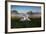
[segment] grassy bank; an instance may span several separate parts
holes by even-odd
[[[26,28],[30,27],[28,28],[33,27],[40,27],[41,25],[41,18],[30,18],[31,21],[20,21],[20,18],[16,17],[13,18],[12,16],[11,21],[11,28]]]

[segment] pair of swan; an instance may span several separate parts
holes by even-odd
[[[28,17],[30,16],[27,15],[25,13],[21,19],[21,21],[25,21],[26,20],[31,21]]]

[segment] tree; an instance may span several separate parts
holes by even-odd
[[[11,13],[19,14],[18,13],[18,11],[14,10],[12,10]]]
[[[32,11],[28,11],[30,12],[27,12],[27,14],[32,14]]]

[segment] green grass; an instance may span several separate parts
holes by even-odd
[[[37,27],[41,27],[41,18],[31,18],[30,17],[31,21],[20,21],[20,18],[14,17],[16,18],[11,18],[11,28],[28,28]]]

